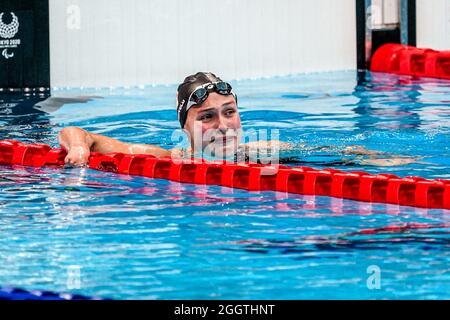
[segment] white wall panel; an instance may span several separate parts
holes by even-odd
[[[383,3],[383,23],[386,24],[397,24],[400,22],[399,11],[399,0],[384,0]]]
[[[427,47],[439,50],[450,50],[450,0],[417,0],[417,47]]]
[[[51,77],[52,87],[96,87],[138,85],[157,83],[177,83],[187,75],[199,71],[212,71],[227,79],[233,79],[280,75],[291,73],[355,69],[356,51],[355,0],[229,0],[214,1],[204,0],[50,0]],[[78,10],[80,14],[78,21],[74,12]]]
[[[400,22],[399,9],[399,4],[400,0],[371,0],[371,11],[372,23],[375,29],[381,29],[393,27]]]

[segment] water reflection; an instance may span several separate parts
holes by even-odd
[[[306,237],[302,239],[296,240],[261,239],[245,240],[236,242],[233,247],[228,247],[230,244],[222,249],[226,251],[240,251],[252,253],[266,254],[273,253],[274,250],[280,254],[289,256],[295,260],[299,260],[310,259],[314,260],[318,258],[318,252],[320,252],[321,259],[339,259],[344,251],[356,255],[358,251],[377,251],[402,252],[406,247],[414,246],[416,250],[424,250],[429,251],[442,252],[444,247],[450,248],[450,226],[446,226],[446,229],[438,234],[445,236],[437,238],[436,233],[430,234],[430,233],[414,235],[414,234],[403,235],[397,234],[386,236],[374,237],[363,239],[344,237]],[[328,253],[336,253],[332,256]],[[314,255],[306,254],[310,253]]]
[[[422,123],[420,116],[415,110],[425,106],[420,101],[422,87],[420,85],[420,80],[413,81],[412,78],[401,77],[389,75],[372,73],[363,80],[360,79],[352,94],[359,99],[353,110],[359,116],[355,122],[355,126],[362,132],[366,132],[368,128],[374,127],[380,129],[394,129],[419,128]]]
[[[24,142],[43,143],[49,143],[50,139],[54,138],[52,130],[56,125],[51,122],[50,115],[62,108],[65,104],[82,103],[86,103],[97,97],[82,96],[78,97],[53,97],[47,93],[27,93],[10,92],[6,93],[0,93],[0,139],[10,139],[19,140]]]

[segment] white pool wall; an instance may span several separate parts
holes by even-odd
[[[218,1],[200,0],[50,0],[51,78],[52,87],[64,87],[131,86],[158,83],[178,83],[187,75],[199,71],[213,71],[225,79],[254,78],[295,73],[354,69],[356,61],[355,0],[222,0]]]
[[[226,79],[255,78],[300,73],[356,69],[356,0],[350,0],[179,0],[49,0],[50,9],[51,75],[51,87],[88,87],[135,86],[152,84],[179,83],[186,75],[199,71],[212,71]],[[450,0],[417,0],[417,46],[450,51]],[[399,22],[398,0],[372,0],[372,6],[379,8],[374,18],[374,24],[394,24]]]
[[[450,50],[450,0],[416,0],[417,12],[417,46],[420,47],[432,48],[438,50]]]

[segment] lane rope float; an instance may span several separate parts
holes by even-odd
[[[101,154],[92,152],[89,159],[89,168],[97,170],[158,179],[165,179],[178,182],[205,185],[217,185],[226,187],[244,189],[250,191],[275,191],[306,195],[328,196],[338,198],[377,203],[384,203],[426,208],[450,209],[450,180],[440,179],[426,179],[419,177],[401,177],[391,174],[371,174],[364,172],[345,172],[333,169],[316,169],[302,166],[296,167],[265,165],[253,163],[238,163],[219,161],[210,162],[200,159],[173,159],[169,157],[159,158],[149,155],[132,155],[120,153]],[[66,151],[59,149],[52,149],[49,145],[39,144],[26,144],[13,140],[2,140],[0,144],[0,164],[39,167],[63,167]]]
[[[446,79],[450,79],[450,51],[441,51],[425,48],[417,48],[412,46],[397,44],[386,44],[377,49],[371,60],[371,71],[417,76],[420,77],[426,77]]]

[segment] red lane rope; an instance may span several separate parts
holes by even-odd
[[[407,177],[403,178],[390,174],[369,174],[365,172],[347,172],[331,169],[318,170],[307,167],[272,166],[248,163],[212,162],[196,159],[184,159],[158,158],[148,155],[131,155],[119,153],[103,154],[91,153],[89,160],[90,169],[155,178],[166,179],[179,182],[206,185],[217,185],[254,191],[263,191],[267,190],[309,195],[318,195],[370,202],[385,203],[427,208],[439,208],[450,209],[450,180],[437,179],[429,180],[418,177]],[[67,153],[60,149],[51,149],[49,145],[37,144],[26,144],[13,140],[0,141],[0,164],[39,167],[47,166],[60,167],[64,166],[64,159]]]
[[[445,79],[450,79],[450,51],[438,51],[430,49],[423,49],[405,45],[397,44],[385,44],[378,49],[374,54],[371,61],[371,71],[380,72],[409,75],[424,77],[440,78]]]

